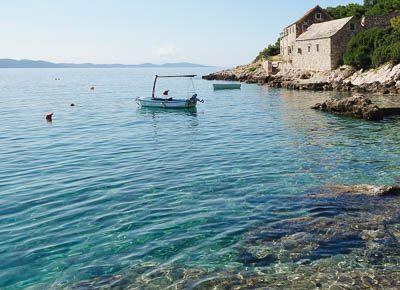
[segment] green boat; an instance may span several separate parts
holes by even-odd
[[[214,91],[215,90],[224,90],[239,89],[241,88],[241,84],[233,83],[219,83],[217,84],[213,84]]]

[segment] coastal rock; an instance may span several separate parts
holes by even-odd
[[[272,87],[299,90],[328,90],[349,91],[361,93],[400,94],[400,64],[395,65],[390,62],[375,69],[365,70],[356,70],[349,66],[342,66],[337,69],[330,72],[317,72],[305,70],[298,70],[294,69],[281,71],[274,75],[269,75],[263,67],[261,60],[247,65],[239,66],[235,68],[218,72],[203,76],[204,79],[211,80],[222,80],[239,81],[249,83],[253,83],[266,84]]]
[[[372,104],[371,100],[362,95],[354,96],[342,99],[331,99],[326,101],[322,103],[318,103],[310,108],[326,112],[329,112],[334,114],[343,115],[354,117],[367,120],[371,120],[375,121],[382,120],[385,115],[383,110],[382,110],[377,106]]]
[[[232,69],[225,70],[207,75],[206,75],[201,78],[208,80],[216,80],[235,81],[239,81],[249,83],[258,83],[263,84],[267,82],[270,78],[270,77],[264,69],[261,62],[258,62],[254,62],[250,64],[236,67]]]
[[[365,85],[379,86],[380,85],[387,88],[395,85],[396,81],[400,80],[400,64],[396,65],[389,63],[382,66],[377,69],[372,69],[365,72],[361,70],[355,73],[344,82],[349,82],[356,86]]]
[[[330,196],[351,195],[356,195],[379,196],[396,196],[400,195],[400,185],[386,186],[379,186],[364,184],[359,185],[327,185],[324,189],[325,194],[319,195],[315,195],[322,197]]]

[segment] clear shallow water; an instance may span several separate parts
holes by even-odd
[[[133,99],[138,96],[149,96],[155,71],[148,69],[70,69],[12,70],[2,69],[0,76],[0,287],[18,288],[35,287],[68,287],[103,277],[120,277],[132,271],[142,275],[161,268],[201,269],[207,271],[240,271],[258,265],[243,257],[243,248],[247,246],[249,233],[272,222],[293,218],[311,216],[320,208],[299,197],[327,184],[393,184],[400,175],[399,118],[376,123],[337,117],[310,110],[311,105],[333,95],[328,93],[293,92],[243,84],[240,91],[212,91],[211,82],[195,79],[198,95],[206,101],[194,112],[139,109]],[[160,81],[159,93],[165,89],[186,94],[187,82],[180,80]],[[206,74],[216,68],[164,70],[160,73],[191,73]],[[46,111],[54,111],[54,121],[50,124],[43,119]],[[168,283],[163,280],[154,283],[165,286],[175,283],[173,274]],[[95,91],[88,90],[93,84]]]

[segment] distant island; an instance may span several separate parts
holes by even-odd
[[[38,60],[39,61],[24,59],[20,60],[8,59],[0,59],[0,68],[153,68],[163,68],[161,67],[169,68],[178,67],[182,68],[189,67],[208,67],[203,65],[186,62],[171,63],[159,64],[161,65],[151,63],[135,64],[102,64],[84,63],[80,64],[66,63],[55,63],[46,61]]]

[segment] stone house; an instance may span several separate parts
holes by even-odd
[[[394,17],[400,15],[400,12],[393,12],[388,15],[382,16],[363,16],[361,21],[354,17],[350,17],[333,20],[327,12],[318,5],[310,10],[301,18],[284,29],[280,36],[280,55],[274,60],[268,60],[262,65],[268,73],[274,74],[278,71],[285,71],[294,69],[298,70],[327,71],[335,69],[342,64],[343,55],[351,38],[362,29],[368,29],[376,27],[383,28],[390,26],[390,20]]]
[[[280,36],[280,54],[283,61],[287,62],[291,62],[292,57],[294,48],[294,44],[297,38],[309,28],[312,24],[327,21],[332,19],[330,15],[323,9],[318,5],[311,9],[299,19],[295,22],[284,28]]]
[[[295,69],[317,71],[326,71],[335,69],[342,64],[342,59],[347,47],[347,45],[350,40],[361,28],[359,21],[354,16],[320,23],[316,23],[310,26],[307,31],[300,35],[295,41],[292,62],[292,67]]]

